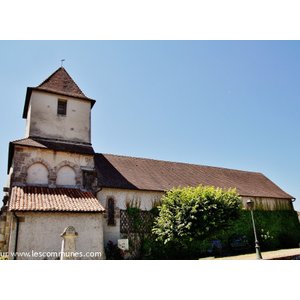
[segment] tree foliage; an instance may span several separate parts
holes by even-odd
[[[241,210],[241,201],[239,196],[234,189],[224,190],[212,187],[198,186],[199,187],[176,188],[168,191],[162,199],[162,203],[159,209],[159,215],[156,219],[152,231],[155,235],[157,240],[166,244],[170,242],[183,246],[189,244],[193,241],[208,238],[220,230],[226,228],[229,222],[238,217]]]

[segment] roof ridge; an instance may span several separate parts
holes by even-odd
[[[129,158],[145,160],[153,161],[170,163],[177,164],[188,165],[200,167],[205,167],[209,168],[225,170],[242,172],[246,173],[250,173],[253,174],[253,173],[262,175],[262,176],[266,177],[263,173],[254,171],[248,171],[237,169],[228,168],[224,167],[218,167],[206,165],[196,164],[194,163],[184,162],[170,161],[166,160],[149,158],[141,157],[137,157],[125,155],[112,154],[106,153],[95,153],[95,155],[101,154],[105,156],[106,155],[114,156],[124,158]]]
[[[40,87],[44,84],[53,76],[61,69],[63,69],[63,67],[61,67],[56,70],[51,74],[41,83],[36,87]]]

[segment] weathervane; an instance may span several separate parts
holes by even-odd
[[[63,67],[63,63],[65,60],[66,59],[61,59],[61,67]]]

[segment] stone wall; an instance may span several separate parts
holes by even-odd
[[[7,204],[9,197],[8,193],[5,193],[5,195],[3,199],[3,205],[0,211],[0,253],[4,253],[8,251],[9,237],[10,233],[11,215],[7,210],[8,209]]]
[[[44,168],[44,172],[48,172],[48,186],[53,187],[59,185],[63,186],[65,182],[72,182],[71,179],[73,172],[75,173],[75,187],[82,187],[83,180],[81,167],[83,168],[94,170],[94,160],[92,155],[86,155],[73,153],[61,152],[45,149],[33,148],[22,146],[16,146],[14,156],[12,167],[11,185],[15,185],[34,184],[34,178],[36,178],[36,184],[40,184],[40,179],[37,173],[35,176],[31,176],[28,182],[28,171],[33,165],[41,164]],[[59,176],[59,182],[57,182],[57,176],[59,172],[63,170],[66,171],[65,167],[69,167],[73,171],[68,173],[64,172],[63,176]],[[65,184],[66,186],[70,186],[70,184]]]
[[[30,253],[30,257],[18,257],[18,259],[59,259],[53,254],[47,254],[50,253],[59,253],[62,245],[62,239],[61,235],[66,227],[71,226],[75,227],[78,234],[76,241],[76,251],[88,256],[77,258],[80,259],[104,259],[105,257],[103,242],[103,213],[81,213],[37,212],[25,212],[23,213],[16,213],[19,219],[17,245],[16,252]],[[14,252],[16,245],[16,235],[17,227],[16,218],[12,218],[12,222],[9,247],[9,252]],[[102,257],[94,257],[96,252],[102,252]],[[44,254],[34,257],[33,253],[42,253]]]

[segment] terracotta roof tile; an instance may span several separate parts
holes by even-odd
[[[57,188],[35,187],[31,186],[21,187],[16,186],[12,188],[10,201],[9,202],[9,211],[37,211],[77,212],[103,212],[104,209],[96,198],[91,192],[83,191],[79,189],[69,188]]]
[[[149,159],[130,157],[107,154],[95,154],[95,162],[98,174],[98,183],[103,187],[160,191],[165,191],[174,187],[195,186],[202,185],[213,186],[227,189],[230,188],[236,188],[238,192],[241,196],[275,198],[292,199],[293,197],[282,190],[275,184],[261,173],[243,171],[230,169],[205,166],[183,163],[172,162]]]
[[[57,92],[59,93],[63,93],[75,96],[85,97],[87,98],[65,69],[62,66],[58,69],[39,85],[37,86],[37,90],[38,89]]]

